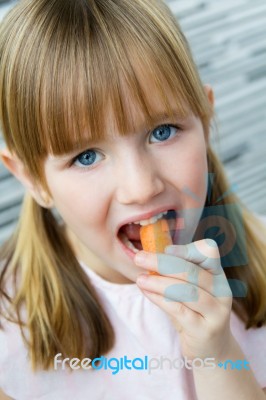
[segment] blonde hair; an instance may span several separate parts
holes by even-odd
[[[206,135],[212,115],[212,111],[192,57],[188,44],[175,19],[165,4],[158,0],[33,0],[22,0],[6,17],[0,28],[0,119],[7,147],[20,158],[33,179],[49,191],[43,171],[43,163],[48,153],[61,154],[83,145],[88,139],[103,139],[107,131],[104,118],[105,111],[110,105],[120,134],[125,135],[134,130],[134,121],[126,106],[128,96],[138,104],[147,122],[151,124],[156,117],[156,113],[143,86],[143,76],[149,76],[170,117],[174,113],[169,104],[167,90],[177,98],[176,105],[181,116],[190,110],[201,119]],[[81,358],[85,353],[92,358],[110,350],[114,342],[113,330],[92,286],[79,265],[61,226],[55,220],[51,212],[40,207],[30,196],[26,196],[17,230],[3,249],[2,258],[6,260],[1,277],[1,295],[9,300],[20,326],[24,326],[20,316],[21,305],[25,304],[27,313],[27,327],[30,333],[29,349],[33,370],[38,366],[49,369],[52,365],[52,357],[59,352],[65,355]],[[251,225],[258,223],[246,209],[244,223],[249,253],[249,263],[245,270],[234,268],[233,272],[227,268],[225,272],[246,281],[249,289],[246,299],[234,299],[234,309],[249,327],[265,323],[266,300],[264,294],[266,286],[265,269],[266,253]],[[212,150],[208,148],[209,171],[216,174],[215,189],[212,194],[213,203],[229,188],[221,164]],[[3,288],[8,276],[19,276],[15,297],[10,299]],[[219,203],[238,202],[236,197],[232,196]],[[73,315],[77,316],[78,323],[74,322]]]

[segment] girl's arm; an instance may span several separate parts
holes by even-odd
[[[254,399],[259,400],[265,400],[266,396],[256,379],[252,371],[244,368],[231,370],[230,366],[226,369],[220,368],[226,360],[239,361],[245,365],[245,356],[231,332],[230,325],[230,320],[232,305],[232,293],[221,264],[219,250],[214,240],[206,239],[186,245],[177,245],[166,247],[165,254],[157,254],[140,251],[135,257],[135,263],[150,272],[156,272],[157,275],[151,274],[139,275],[137,283],[144,295],[157,305],[169,315],[178,333],[182,354],[190,360],[197,358],[203,359],[212,357],[215,361],[216,365],[214,369],[206,368],[193,368],[197,396],[198,400],[226,399],[231,400],[237,399],[246,400]]]

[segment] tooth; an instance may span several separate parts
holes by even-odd
[[[134,246],[132,242],[130,242],[126,235],[123,233],[121,233],[121,237],[120,235],[121,240],[125,245],[136,253],[140,251],[136,248]]]
[[[158,218],[159,217],[155,216],[151,218],[150,218],[149,222],[152,224],[156,222],[158,219]]]
[[[139,250],[133,246],[135,245],[131,244],[133,243],[131,242],[127,239],[125,243],[125,245],[136,253],[140,251]]]
[[[144,226],[149,225],[147,224],[152,224],[154,223],[168,213],[168,211],[166,211],[161,213],[160,213],[154,216],[149,219],[133,222],[133,224]]]
[[[144,226],[146,225],[155,223],[158,220],[164,216],[167,212],[163,213],[160,213],[155,216],[150,218],[151,219],[144,220],[138,221],[140,222],[134,222],[137,224],[141,224],[139,225]]]
[[[143,220],[138,223],[142,226],[145,226],[149,224],[150,223],[149,220]]]

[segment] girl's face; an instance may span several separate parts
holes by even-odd
[[[177,228],[174,240],[176,244],[191,242],[205,203],[207,184],[207,173],[206,140],[201,121],[192,114],[182,120],[177,113],[173,119],[166,118],[159,98],[153,93],[151,101],[157,112],[158,120],[154,126],[147,126],[141,115],[141,111],[129,103],[136,131],[124,137],[119,136],[112,113],[106,114],[108,131],[106,140],[98,142],[91,142],[79,153],[61,156],[48,156],[44,165],[47,182],[55,205],[66,225],[68,234],[79,259],[83,261],[106,279],[119,283],[133,281],[142,270],[133,263],[134,253],[121,241],[121,231],[126,232],[133,241],[139,239],[139,225],[130,223],[147,219],[164,211],[177,210]],[[172,109],[176,109],[174,98],[170,98]]]

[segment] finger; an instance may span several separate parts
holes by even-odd
[[[149,271],[159,273],[160,275],[167,276],[171,278],[177,278],[183,281],[196,285],[216,297],[224,297],[228,296],[228,282],[224,273],[217,275],[210,273],[209,270],[204,270],[197,265],[179,257],[166,254],[159,254],[140,252],[135,258],[136,264]],[[137,258],[140,254],[141,258]]]
[[[215,241],[211,239],[205,239],[198,241],[185,245],[177,245],[167,246],[165,250],[165,254],[170,254],[187,260],[198,265],[202,268],[209,271],[213,274],[220,274],[224,272],[221,265],[219,250],[217,245]]]
[[[210,294],[216,297],[229,297],[232,295],[231,290],[229,286],[228,281],[221,266],[220,273],[213,273],[208,269],[203,269],[198,265],[189,261],[183,259],[176,256],[170,256],[166,254],[158,254],[156,259],[153,260],[159,274],[170,277],[177,278],[188,283],[192,283],[205,291]]]
[[[140,288],[145,290],[162,296],[166,302],[182,302],[185,306],[207,318],[212,318],[216,316],[217,312],[217,306],[222,303],[220,298],[219,300],[207,292],[195,285],[189,283],[185,283],[178,279],[174,279],[166,277],[150,275],[142,275],[137,278],[137,283]],[[230,294],[230,289],[228,289],[226,303],[230,304],[231,299]]]
[[[178,274],[179,279],[182,273],[191,273],[191,275],[198,273],[199,269],[197,265],[186,260],[182,258],[172,255],[167,255],[163,253],[153,253],[141,251],[136,254],[134,261],[135,260],[136,265],[140,266],[146,269],[151,272],[156,272],[161,275],[165,275],[174,277]]]

